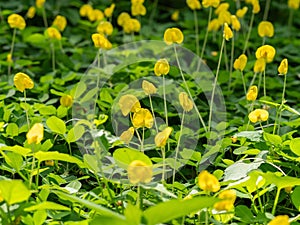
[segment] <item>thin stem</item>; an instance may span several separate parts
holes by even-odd
[[[254,19],[254,15],[255,15],[253,12],[250,20],[250,23],[248,32],[245,43],[243,51],[244,54],[246,51],[247,47],[250,37],[253,24]]]
[[[178,156],[180,144],[181,138],[182,136],[183,126],[185,114],[185,111],[183,111],[181,122],[180,131],[179,135],[178,140],[177,146],[175,152],[174,164],[173,173],[172,184],[174,184],[175,180],[176,168],[176,164]]]
[[[43,6],[42,10],[42,14],[44,25],[47,29],[48,28],[48,24],[46,14],[45,8]]]
[[[40,161],[38,161],[37,173],[36,178],[36,188],[38,188],[39,179],[40,171]]]
[[[268,15],[270,7],[271,0],[270,2],[270,0],[266,0],[266,3],[264,12],[263,21],[266,21],[268,19]]]
[[[243,71],[239,71],[241,72],[241,74],[243,85],[245,96],[247,95],[247,90],[245,81]]]
[[[205,50],[208,36],[208,31],[209,33],[208,28],[210,20],[211,22],[212,12],[212,7],[210,7],[208,20],[208,24],[206,30],[205,36],[202,48],[200,57],[202,60]]]
[[[24,96],[25,110],[26,119],[28,127],[28,131],[30,128],[30,122],[28,112],[27,106],[27,102],[25,101],[27,101],[26,96],[26,88],[24,91]]]
[[[31,171],[29,181],[29,187],[31,188],[33,176],[33,174],[35,166],[35,156],[34,155],[35,151],[35,147],[33,143],[32,145],[32,150],[33,154],[32,158],[33,156],[32,160]]]
[[[276,208],[277,206],[280,193],[281,189],[279,188],[277,188],[277,191],[276,196],[274,202],[274,204],[272,210],[272,214],[275,215]]]
[[[149,93],[149,98],[150,106],[153,118],[156,131],[158,134],[158,127],[156,121],[153,107],[151,95]]]
[[[293,20],[294,10],[292,9],[290,9],[288,21],[288,29],[291,33],[291,31]]]
[[[227,72],[228,70],[228,62],[227,49],[225,44],[224,46],[224,54],[225,68]]]
[[[195,35],[196,49],[196,53],[198,57],[200,53],[199,38],[199,30],[198,26],[197,11],[195,10],[193,10],[194,15],[195,31]]]
[[[12,59],[13,55],[14,46],[16,34],[16,29],[15,27],[13,31],[12,44],[11,42],[10,56]],[[8,78],[11,74],[11,64],[9,61],[8,68]]]
[[[167,106],[166,97],[165,82],[165,77],[163,74],[163,90],[164,104],[164,111],[166,123],[167,127],[168,125],[168,115]]]
[[[174,44],[174,50],[177,63],[181,76],[185,86],[186,90],[187,91],[190,98],[193,102],[193,105],[196,111],[200,121],[206,133],[208,131],[205,124],[203,119],[195,103],[194,99],[191,94],[188,86],[184,76],[182,70],[178,57],[177,50],[176,51],[176,47]]]
[[[264,69],[263,74],[263,78],[264,86],[263,87],[264,97],[266,97],[266,73]]]
[[[286,82],[286,77],[288,76],[284,75],[284,83],[283,87],[282,98],[281,103],[276,114],[276,118],[275,123],[276,124],[278,125],[277,131],[279,134],[280,126],[280,122],[282,113],[282,109],[283,105],[285,102],[285,98]],[[275,130],[274,128],[273,132]],[[275,129],[275,126],[274,127]]]
[[[212,94],[210,104],[209,118],[208,123],[208,130],[209,132],[211,128],[211,124],[212,116],[213,106],[215,91],[217,83],[220,67],[221,62],[222,58],[222,54],[225,43],[225,38],[223,38],[221,47],[220,54],[218,62],[216,74],[215,79],[213,85]]]
[[[230,75],[229,79],[228,90],[230,90],[230,89],[232,78],[233,63],[234,55],[234,35],[232,38],[231,48],[231,52],[230,67]],[[243,83],[244,85],[244,82]],[[244,88],[245,90],[245,87]]]
[[[250,83],[250,87],[249,85],[250,88],[254,83],[257,75],[257,72],[255,72],[253,77]]]
[[[51,41],[50,47],[51,49],[52,63],[52,69],[54,72],[56,68],[55,67],[55,50],[53,42]]]
[[[142,138],[141,147],[141,151],[144,152],[144,139],[145,127],[142,127]]]
[[[139,184],[138,183],[137,190],[137,207],[140,209],[142,209],[143,205],[142,207],[143,202],[142,195],[141,185]]]
[[[165,178],[165,147],[161,147],[162,156],[163,164],[162,180],[163,182]]]

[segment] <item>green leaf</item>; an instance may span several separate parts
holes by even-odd
[[[13,137],[18,136],[19,132],[19,129],[17,124],[13,123],[9,123],[6,128],[6,134],[9,136]]]
[[[97,158],[97,156],[96,155],[92,155],[86,154],[82,157],[84,158],[84,163],[88,169],[92,170],[95,174],[96,173],[100,172],[99,165]]]
[[[235,207],[235,215],[240,218],[242,222],[249,224],[253,221],[254,217],[253,213],[252,212],[247,206],[243,205],[237,205],[239,206]]]
[[[0,183],[0,187],[1,195],[6,202],[10,205],[28,200],[31,194],[31,193],[21,180],[1,180]]]
[[[42,107],[39,109],[39,113],[42,115],[55,115],[56,113],[56,108],[54,106],[50,105],[51,106],[46,106]]]
[[[42,210],[57,210],[66,211],[70,211],[71,209],[67,207],[53,202],[45,201],[44,202],[36,204],[32,206],[25,208],[24,211],[31,212],[31,211]]]
[[[34,213],[33,215],[34,225],[40,225],[44,224],[45,221],[47,217],[47,213],[46,210],[39,210],[35,212]]]
[[[37,158],[40,162],[48,160],[58,160],[72,163],[76,163],[79,167],[84,168],[85,168],[85,166],[83,162],[77,158],[72,156],[68,154],[60,153],[56,151],[50,152],[44,152],[40,151],[36,153],[35,152],[34,157]]]
[[[104,216],[108,216],[119,219],[124,220],[125,220],[125,218],[124,216],[117,213],[100,205],[78,197],[73,195],[68,194],[64,192],[58,191],[51,191],[55,194],[60,198],[63,199],[70,201],[73,203],[79,203],[80,205],[96,211],[98,213]],[[113,224],[115,223],[110,223]]]
[[[55,133],[60,134],[65,134],[66,132],[66,126],[63,120],[60,119],[55,116],[51,116],[51,117],[47,119],[46,123],[50,130]]]
[[[82,185],[78,180],[75,180],[71,182],[66,186],[63,188],[66,190],[71,194],[77,193],[80,189]]]
[[[152,163],[149,157],[143,153],[137,150],[128,148],[119,148],[114,152],[113,157],[118,165],[119,166],[124,169],[127,169],[128,165],[133,161],[136,160],[140,160],[142,161],[151,167]]]
[[[4,156],[6,163],[17,171],[20,171],[23,164],[23,157],[19,154],[12,152],[7,152]]]
[[[76,87],[74,93],[74,99],[76,99],[76,100],[80,97],[81,97],[82,94],[86,91],[87,87],[85,83],[83,82],[79,82]]]
[[[42,144],[40,149],[43,151],[47,151],[53,147],[53,144],[51,139],[46,140],[43,144]]]
[[[174,219],[187,215],[191,213],[194,213],[204,208],[207,208],[213,206],[216,202],[220,201],[216,198],[210,197],[196,197],[191,199],[185,200],[181,200],[175,199],[165,202],[160,203],[145,210],[143,214],[143,215],[147,222],[147,225],[154,225],[162,223],[165,223]]]
[[[290,147],[291,151],[297,155],[298,156],[300,156],[300,138],[295,138],[291,140],[290,143]]]
[[[31,153],[31,149],[22,147],[17,145],[13,146],[6,146],[0,147],[0,151],[9,151],[17,153],[25,157],[26,156],[30,153]]]
[[[25,40],[25,41],[30,43],[32,45],[39,47],[44,48],[48,47],[47,41],[45,36],[41,34],[37,33],[35,34],[29,35]]]
[[[292,201],[297,210],[300,211],[300,186],[299,186],[295,188],[292,193],[291,196]]]
[[[85,220],[81,221],[70,221],[64,222],[64,225],[89,225],[89,223],[90,225],[89,220]]]
[[[242,162],[239,161],[231,165],[225,169],[224,177],[224,181],[236,180],[240,180],[242,178],[246,177],[249,172],[258,168],[264,161],[262,160],[257,160],[259,161],[255,161],[248,163]]]
[[[247,138],[252,141],[254,142],[258,142],[262,141],[261,136],[262,138],[262,133],[264,132],[260,131],[243,131],[241,132],[240,132],[234,135],[236,137],[243,137]]]
[[[66,140],[68,143],[75,142],[80,138],[81,138],[85,131],[84,127],[82,125],[78,125],[70,129],[66,138]]]
[[[270,134],[265,132],[264,131],[263,136],[266,142],[268,142],[273,145],[278,146],[282,144],[282,140],[280,136],[278,135]]]
[[[94,88],[92,89],[85,94],[80,100],[80,102],[81,104],[92,99],[96,97],[96,95],[99,91],[99,90],[98,88]],[[97,100],[95,99],[94,99],[95,101]]]
[[[131,225],[131,224],[127,222],[123,219],[107,216],[97,216],[91,221],[90,221],[89,225]]]
[[[124,214],[126,218],[127,223],[131,225],[140,225],[141,220],[142,212],[137,206],[134,206],[130,204],[128,204],[125,210]]]
[[[288,187],[300,186],[300,179],[298,178],[287,176],[279,176],[275,173],[271,172],[266,172],[268,173],[261,173],[261,177],[262,176],[266,179],[266,183],[270,184],[274,184],[275,185],[280,189]]]

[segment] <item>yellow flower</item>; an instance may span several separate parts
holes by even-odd
[[[44,5],[46,0],[36,0],[36,7],[38,8],[42,8]]]
[[[43,124],[39,123],[34,124],[33,126],[28,132],[26,136],[28,143],[29,144],[36,143],[34,144],[39,144],[42,140],[44,136],[44,129]]]
[[[103,34],[95,33],[96,34],[92,34],[92,39],[95,47],[97,48],[101,48],[107,50],[111,49],[112,48],[112,44],[110,42]]]
[[[177,28],[168,28],[164,33],[164,40],[168,46],[169,45],[170,45],[174,43],[181,44],[183,42],[184,38],[183,34],[181,30]]]
[[[33,6],[31,6],[28,10],[26,14],[27,17],[31,19],[32,18],[34,17],[36,12],[36,8]]]
[[[80,16],[85,17],[87,17],[93,10],[92,6],[88,4],[85,4],[81,6],[80,9],[79,14],[80,12]]]
[[[26,25],[25,21],[23,17],[17,14],[10,14],[12,15],[8,16],[8,23],[11,29],[12,28],[17,28],[21,30],[23,30],[26,26]]]
[[[300,2],[299,0],[288,0],[288,6],[289,8],[297,10],[299,8]]]
[[[203,170],[203,172],[202,170],[198,176],[198,184],[200,188],[201,189],[205,191],[216,192],[220,190],[220,184],[217,178],[213,175],[208,172],[209,171]]]
[[[110,16],[111,18],[115,7],[115,4],[114,3],[109,6],[111,7],[106,8],[104,11],[104,15],[109,18]]]
[[[227,41],[233,37],[233,33],[231,29],[230,28],[226,22],[224,25],[223,36]]]
[[[143,16],[146,15],[146,7],[142,4],[136,3],[138,4],[132,4],[131,8],[131,12],[132,16],[141,16],[139,15]]]
[[[235,61],[233,65],[234,69],[238,70],[243,71],[247,63],[247,56],[245,54],[241,54]]]
[[[72,106],[73,102],[73,97],[70,95],[63,95],[60,99],[60,104],[63,106],[68,107]]]
[[[30,77],[27,74],[20,72],[18,73],[14,76],[14,84],[19,91],[22,92],[26,89],[32,89],[34,86],[34,84]]]
[[[214,18],[216,19],[213,19],[209,22],[208,27],[208,31],[218,31],[221,25],[218,19]]]
[[[135,112],[141,109],[141,106],[139,101],[134,95],[128,94],[126,95],[125,95],[120,98],[118,103],[120,108],[123,115],[123,116],[127,116],[130,112]]]
[[[137,111],[133,114],[132,123],[134,128],[138,128],[143,127],[151,128],[153,125],[153,117],[149,110],[148,109],[140,108],[141,109]]]
[[[199,0],[186,0],[186,2],[189,8],[192,10],[200,9],[201,7]]]
[[[165,59],[159,59],[155,64],[154,68],[154,72],[156,76],[158,76],[165,75],[169,73],[170,67],[168,61]]]
[[[13,61],[12,56],[9,52],[9,54],[7,54],[7,59],[5,60],[9,63],[12,63]]]
[[[134,129],[135,128],[131,127],[130,128],[123,132],[122,133],[120,136],[120,140],[127,144],[129,144],[129,143],[133,137],[134,133]]]
[[[155,135],[155,140],[154,140],[157,147],[164,147],[166,144],[169,137],[172,132],[172,128],[171,127],[167,127],[162,131],[157,133],[156,137]]]
[[[258,33],[260,37],[273,37],[274,33],[274,28],[272,23],[267,21],[263,21],[259,23],[258,28]]]
[[[259,0],[252,0],[252,4],[253,8],[252,12],[255,14],[259,13],[260,11],[260,7]]]
[[[286,75],[288,71],[288,61],[286,58],[282,60],[278,68],[279,75]]]
[[[268,111],[267,111],[263,109],[257,109],[249,113],[248,117],[251,122],[254,123],[262,121],[267,121],[269,116],[269,115]]]
[[[97,32],[100,33],[104,34],[109,36],[110,35],[113,33],[113,28],[112,24],[108,21],[101,21],[97,27]]]
[[[130,19],[125,20],[124,24],[123,25],[123,29],[125,33],[129,33],[138,32],[140,31],[141,26],[140,22],[136,19],[128,18]]]
[[[236,191],[234,190],[225,190],[221,192],[220,192],[218,196],[219,199],[222,199],[222,201],[215,203],[213,207],[218,211],[224,211],[222,210],[229,211],[234,208],[234,203],[236,199]]]
[[[193,102],[188,96],[185,92],[180,92],[179,96],[179,100],[180,104],[184,110],[184,111],[188,112],[192,110],[193,108]]]
[[[133,160],[129,165],[127,171],[128,169],[128,177],[130,181],[132,184],[143,183],[148,183],[151,181],[153,173],[152,170],[152,165],[148,165],[142,161],[140,160]]]
[[[250,87],[246,95],[246,99],[249,101],[255,101],[257,97],[258,93],[258,89],[256,85],[254,85]]]
[[[144,0],[131,0],[131,4],[143,4],[144,2]]]
[[[61,40],[61,35],[59,31],[55,28],[51,27],[50,27],[48,28],[47,28],[45,32],[46,36],[47,37],[51,39]]]
[[[202,6],[205,8],[211,7],[210,6],[215,8],[218,7],[219,3],[220,5],[220,0],[202,0]]]
[[[45,160],[45,166],[54,166],[54,160]]]
[[[272,220],[267,224],[269,225],[290,225],[289,221],[289,217],[286,215],[280,215],[278,216],[277,216]]]
[[[217,16],[218,15],[222,12],[224,11],[228,11],[230,5],[228,4],[230,3],[225,2],[227,3],[222,3],[218,6],[214,12]]]
[[[266,64],[266,60],[264,58],[260,58],[256,60],[254,66],[254,71],[255,73],[262,72],[265,70]]]
[[[155,86],[151,83],[145,80],[143,80],[142,85],[142,89],[143,89],[145,94],[148,95],[155,94],[157,90]]]
[[[119,16],[118,15],[117,22],[119,26],[123,26],[127,20],[131,19],[130,15],[128,13],[124,12],[122,12]]]
[[[231,24],[231,15],[229,11],[221,11],[218,16],[219,23],[221,24],[228,23],[226,24]]]
[[[237,31],[239,31],[241,27],[240,21],[238,19],[235,15],[231,15],[231,20],[232,28]]]
[[[104,17],[104,15],[102,11],[97,9],[92,9],[94,10],[88,11],[88,18],[91,22],[98,21],[102,20]]]
[[[57,15],[54,20],[52,24],[52,26],[56,27],[59,31],[63,31],[65,28],[67,24],[67,21],[65,17],[63,16]]]
[[[173,21],[178,21],[179,17],[179,10],[176,10],[172,13],[171,18]]]
[[[269,45],[264,45],[260,47],[259,47],[256,52],[255,55],[256,53],[256,58],[258,59],[263,58],[265,59],[267,63],[272,62],[274,57],[276,53],[276,52],[275,48]]]
[[[236,12],[236,16],[239,18],[243,18],[247,12],[248,11],[248,7],[244,6],[243,8],[237,10]]]

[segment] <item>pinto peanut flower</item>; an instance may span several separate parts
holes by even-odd
[[[181,44],[183,42],[184,38],[183,34],[181,30],[177,28],[167,28],[164,33],[164,40],[167,45],[170,45],[174,43]]]
[[[57,15],[54,20],[52,24],[52,26],[57,28],[58,30],[62,32],[62,30],[63,32],[67,24],[67,21],[65,17],[60,15]]]
[[[242,54],[235,60],[233,65],[234,69],[238,70],[243,71],[247,63],[247,56],[244,54]]]
[[[248,7],[246,6],[245,6],[242,8],[237,10],[236,12],[236,16],[239,18],[243,18],[247,12],[248,11]]]
[[[267,64],[268,63],[272,62],[275,56],[276,52],[275,48],[270,45],[264,45],[260,47],[259,47],[256,52],[255,54],[257,59],[258,59],[262,58],[266,60]]]
[[[130,34],[130,33],[139,32],[141,28],[141,24],[140,24],[139,20],[132,18],[128,18],[130,19],[125,20],[123,26],[123,28],[124,32]]]
[[[92,6],[88,4],[85,4],[81,6],[79,12],[80,16],[84,17],[88,17],[88,16],[93,10]]]
[[[130,183],[134,184],[143,183],[148,183],[151,181],[153,174],[152,169],[152,165],[148,165],[144,162],[140,160],[133,160],[129,165],[127,169],[128,172],[128,176]]]
[[[120,108],[123,115],[123,116],[127,116],[130,112],[134,112],[132,113],[139,111],[141,108],[140,102],[139,101],[134,95],[128,94],[126,95],[125,95],[120,98],[118,103]]]
[[[300,1],[298,0],[288,0],[288,6],[290,9],[294,9],[295,10],[299,9],[300,3]]]
[[[143,80],[142,85],[142,89],[143,89],[145,94],[148,95],[155,94],[157,92],[157,88],[150,82],[145,80]]]
[[[279,75],[286,75],[288,71],[288,61],[286,58],[282,60],[278,68]]]
[[[151,128],[153,125],[153,121],[154,123],[153,117],[151,113],[148,109],[142,108],[141,107],[138,111],[133,114],[132,121],[133,127],[137,129],[143,127]]]
[[[132,16],[142,16],[146,15],[147,9],[146,11],[146,7],[143,4],[139,3],[135,4],[132,4],[131,8],[131,12]]]
[[[277,216],[272,220],[267,224],[269,225],[290,225],[289,218],[287,215],[279,215]]]
[[[27,18],[31,19],[35,16],[36,12],[36,8],[33,6],[29,7],[29,8],[26,14]]]
[[[99,33],[94,33],[96,34],[92,34],[92,40],[94,44],[94,45],[96,48],[100,48],[103,49],[108,50],[112,48],[112,44],[111,43],[104,35]]]
[[[240,22],[237,17],[236,15],[231,15],[231,22],[233,30],[238,31],[240,30],[241,26]]]
[[[120,140],[127,144],[130,144],[128,143],[132,140],[134,133],[134,129],[135,128],[131,127],[129,128],[123,132],[122,133],[120,136]]]
[[[274,35],[274,27],[272,23],[268,21],[263,21],[259,23],[258,28],[258,33],[260,37],[273,37]]]
[[[216,192],[220,190],[220,184],[218,180],[214,175],[209,173],[207,170],[204,170],[200,172],[198,176],[198,184],[199,186],[203,191]]]
[[[170,127],[166,127],[164,130],[158,133],[157,134],[155,137],[155,145],[158,147],[164,147],[166,144],[169,137],[172,132],[173,129]]]
[[[88,18],[91,22],[98,21],[102,20],[104,17],[104,15],[102,11],[98,9],[93,9],[90,11],[88,11],[88,15],[87,16]]]
[[[265,70],[266,64],[266,60],[264,58],[260,58],[256,60],[254,65],[254,69],[253,69],[255,73],[263,72]]]
[[[120,14],[117,19],[117,24],[120,26],[124,26],[125,22],[131,18],[129,14],[127,12],[124,12],[120,13]]]
[[[236,191],[231,189],[229,190],[225,190],[219,193],[218,198],[221,199],[222,199],[222,201],[215,203],[214,206],[213,206],[215,210],[220,211],[224,211],[222,210],[228,211],[232,210],[234,207],[234,203],[236,199]]]
[[[109,7],[104,10],[104,15],[108,18],[112,17],[115,7],[115,5],[113,2]]]
[[[220,2],[220,0],[202,0],[202,6],[205,8],[212,7],[217,8],[219,6]]]
[[[105,35],[110,36],[113,32],[113,28],[112,24],[108,21],[101,21],[97,27],[97,32]]]
[[[186,0],[186,3],[191,10],[194,10],[201,9],[201,5],[199,1],[200,0]]]
[[[26,27],[26,23],[23,17],[18,14],[13,14],[9,15],[7,20],[10,27],[11,28],[16,28],[20,30],[22,30]]]
[[[53,27],[50,27],[46,29],[45,33],[46,37],[47,37],[54,40],[61,40],[62,37],[60,31]]]
[[[224,37],[226,41],[230,41],[228,40],[231,39],[233,37],[233,33],[231,29],[226,22],[224,25],[223,35],[223,39]]]
[[[253,123],[264,121],[267,121],[269,117],[269,114],[267,110],[261,109],[255,109],[254,111],[250,112],[248,116],[249,120]]]
[[[182,107],[184,111],[188,112],[192,110],[193,108],[193,102],[189,97],[187,93],[183,92],[182,91],[179,95],[179,100],[180,104]]]
[[[39,144],[42,140],[44,136],[44,129],[43,124],[39,123],[37,123],[33,125],[31,129],[30,129],[26,135],[26,136],[28,143],[29,144],[36,143],[34,144]]]
[[[14,84],[16,87],[20,92],[24,92],[25,89],[32,89],[34,87],[34,83],[30,77],[27,74],[21,72],[17,73],[14,77]]]
[[[170,67],[168,61],[165,59],[159,59],[155,64],[154,68],[154,72],[156,76],[167,75],[169,73]]]
[[[60,104],[65,107],[71,107],[73,103],[73,97],[70,95],[66,95],[68,94],[64,95],[60,98]]]
[[[41,8],[45,6],[44,5],[46,1],[47,0],[36,0],[36,6],[37,8]]]
[[[254,85],[250,87],[247,93],[246,98],[248,101],[255,101],[257,97],[258,93],[258,89],[256,85]]]

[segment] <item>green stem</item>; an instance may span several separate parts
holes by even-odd
[[[198,26],[197,11],[195,10],[193,10],[194,15],[195,31],[195,35],[196,49],[196,53],[198,57],[200,53],[199,38],[199,30]]]
[[[161,147],[162,156],[163,164],[162,181],[166,180],[165,179],[165,147]]]
[[[42,14],[44,25],[47,29],[48,28],[48,24],[46,14],[45,8],[43,6],[42,10]]]
[[[291,32],[293,20],[294,10],[292,9],[290,9],[288,21],[288,30]]]
[[[53,72],[54,72],[56,68],[55,67],[55,50],[54,45],[51,39],[50,49],[51,48],[52,63],[52,68]]]
[[[32,145],[32,153],[33,151],[32,162],[31,169],[29,181],[29,187],[31,188],[33,176],[33,174],[35,166],[35,159],[34,155],[35,151],[35,147],[33,143]]]
[[[274,202],[274,204],[272,210],[272,214],[275,215],[276,209],[278,202],[281,189],[279,188],[277,188],[277,191],[276,196]]]
[[[27,104],[26,100],[27,102],[26,95],[26,89],[24,89],[24,98],[25,108],[26,122],[27,120],[28,131],[30,128],[30,122],[27,108]]]
[[[212,12],[212,7],[210,7],[209,11],[208,24],[206,30],[205,36],[202,48],[200,58],[202,60],[205,50],[208,36],[208,31],[209,33],[208,28],[210,20],[211,22]]]
[[[186,81],[184,76],[182,70],[178,57],[177,50],[176,51],[176,47],[174,44],[174,50],[177,63],[181,76],[185,86],[186,90],[187,91],[190,98],[193,102],[193,106],[195,109],[199,119],[206,133],[209,130],[207,129],[203,119],[198,109],[196,104],[195,103],[193,96],[192,96]]]
[[[243,85],[245,96],[247,95],[247,90],[245,81],[243,71],[239,71],[241,72],[241,74]]]
[[[224,54],[225,68],[227,72],[228,70],[228,62],[227,49],[225,44],[224,46]]]
[[[181,122],[180,131],[179,135],[178,140],[177,146],[175,152],[174,164],[173,173],[172,183],[173,185],[175,181],[176,169],[176,164],[178,156],[180,144],[181,138],[182,136],[183,126],[185,114],[185,111],[183,111]]]
[[[158,127],[156,121],[153,107],[151,95],[149,93],[149,100],[152,114],[155,126],[156,131],[158,134]]]
[[[263,74],[263,78],[264,86],[263,87],[264,97],[266,97],[266,73],[264,69]]]
[[[265,8],[264,12],[263,21],[266,21],[268,19],[268,15],[270,7],[271,0],[270,2],[270,0],[266,0]]]
[[[243,51],[244,54],[246,52],[248,43],[250,38],[252,28],[254,19],[254,15],[255,15],[253,12],[250,20],[250,23],[248,32],[245,43]]]
[[[144,137],[145,127],[143,127],[142,130],[142,138],[141,147],[141,151],[144,152]]]
[[[142,191],[141,186],[142,185],[138,184],[137,189],[137,206],[140,210],[141,209],[143,208],[143,204]]]
[[[37,173],[36,178],[36,188],[38,189],[39,180],[40,170],[40,161],[38,161]]]
[[[250,83],[249,87],[250,87],[254,84],[257,74],[256,72],[255,72],[253,77]]]
[[[215,91],[217,83],[220,67],[221,62],[222,58],[222,54],[225,43],[225,38],[223,38],[221,47],[220,54],[218,62],[216,74],[215,79],[213,85],[212,93],[210,103],[209,119],[208,122],[208,130],[209,132],[211,128],[211,124],[212,116],[213,106]]]
[[[11,58],[13,58],[13,54],[15,41],[16,33],[16,27],[15,29],[14,27],[12,40],[10,52]],[[11,64],[9,61],[8,68],[8,78],[11,74]]]
[[[234,36],[232,37],[231,52],[230,67],[230,74],[229,79],[228,90],[230,90],[230,89],[232,78],[233,63],[234,55]]]
[[[278,130],[277,131],[279,135],[280,126],[280,122],[282,113],[282,109],[283,105],[285,102],[285,98],[286,82],[286,77],[288,76],[284,75],[284,83],[283,87],[282,98],[281,103],[276,114],[276,118],[274,126],[274,128],[276,124],[278,124],[278,128],[277,128]],[[273,131],[274,133],[274,130]]]
[[[165,77],[163,74],[163,90],[164,104],[164,109],[166,124],[168,127],[168,113],[167,109],[166,94],[165,81]]]

